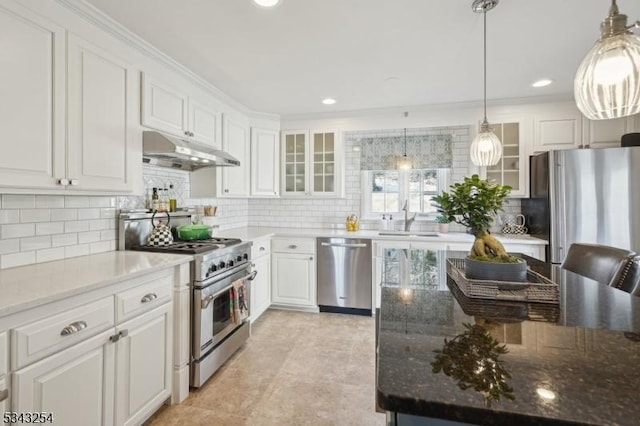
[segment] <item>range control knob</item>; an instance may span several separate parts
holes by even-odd
[[[243,255],[243,259],[246,260],[248,260],[248,256],[249,257],[247,253],[244,253]]]
[[[238,255],[236,259],[237,262],[241,262],[243,259],[241,255]]]
[[[234,262],[235,261],[232,260],[228,261],[228,265],[229,267],[233,267],[234,266]]]
[[[208,270],[209,273],[213,273],[213,272],[217,271],[218,268],[217,267],[215,264],[211,264]]]
[[[226,264],[224,261],[220,261],[218,265],[218,269],[222,269],[225,268]]]

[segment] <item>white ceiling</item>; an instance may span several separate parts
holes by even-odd
[[[482,15],[471,12],[472,0],[284,0],[274,9],[257,8],[250,0],[87,0],[113,18],[251,109],[285,115],[482,100]],[[610,2],[606,0],[503,0],[488,16],[488,98],[493,100],[537,96],[572,96],[574,74],[580,61],[599,36],[599,23],[606,16]],[[619,0],[619,9],[633,20],[640,19],[640,0]],[[552,78],[556,83],[541,89],[532,88],[530,83],[541,78]],[[332,106],[320,104],[324,97],[334,97],[339,102]]]

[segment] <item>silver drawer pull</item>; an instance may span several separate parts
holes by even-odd
[[[326,247],[333,247],[352,248],[366,248],[368,244],[364,243],[333,243],[321,242],[321,246]]]
[[[289,245],[288,248],[291,249],[295,249],[299,246],[295,245],[291,244],[293,245]]]
[[[8,400],[9,393],[8,389],[7,389],[0,391],[0,402],[5,401],[7,398]]]
[[[261,251],[265,251],[265,248],[261,246],[259,249]]]
[[[141,303],[146,303],[150,302],[154,300],[158,297],[156,293],[150,293],[148,294],[147,294],[141,299]]]
[[[64,327],[60,333],[61,336],[66,336],[74,334],[78,332],[87,327],[87,323],[84,321],[76,321]]]

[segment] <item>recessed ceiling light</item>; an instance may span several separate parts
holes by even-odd
[[[547,86],[553,83],[553,81],[549,79],[542,79],[537,81],[532,84],[532,87],[538,88]]]
[[[322,100],[322,103],[326,105],[332,105],[336,103],[336,100],[332,98],[326,98]]]
[[[267,8],[276,6],[280,1],[281,0],[253,0],[256,5]]]

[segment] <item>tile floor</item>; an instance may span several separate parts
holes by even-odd
[[[253,325],[251,338],[201,389],[192,391],[186,401],[179,405],[165,406],[148,422],[147,426],[176,425],[194,426],[259,425],[385,425],[385,416],[375,411],[375,351],[374,318],[323,313],[319,314],[268,310]]]

